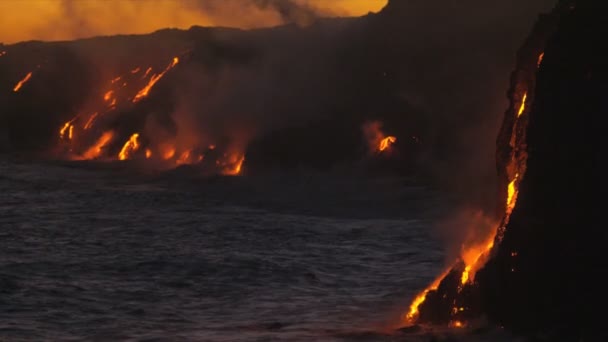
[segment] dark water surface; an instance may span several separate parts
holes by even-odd
[[[432,236],[432,226],[445,214],[447,206],[438,194],[401,178],[344,176],[337,173],[257,177],[199,178],[190,170],[179,170],[159,175],[144,175],[125,166],[107,166],[83,164],[35,163],[0,161],[0,341],[41,340],[258,341],[391,341],[428,340],[424,335],[385,334],[397,323],[413,295],[430,281],[444,265],[443,247]]]

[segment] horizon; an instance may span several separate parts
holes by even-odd
[[[147,34],[164,29],[188,29],[193,26],[251,29],[272,27],[291,23],[306,26],[316,18],[325,17],[358,17],[373,12],[378,12],[388,4],[388,0],[338,0],[330,2],[319,0],[283,0],[261,2],[257,0],[190,0],[184,1],[160,0],[144,2],[133,0],[128,0],[117,2],[94,0],[73,1],[36,0],[24,1],[8,0],[0,2],[0,22],[9,29],[0,34],[0,42],[7,45],[28,41],[66,41],[101,36]]]

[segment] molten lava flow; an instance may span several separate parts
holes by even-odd
[[[176,152],[175,147],[174,147],[170,145],[169,146],[165,146],[163,149],[162,156],[164,160],[168,160],[173,158],[174,157]]]
[[[448,275],[452,268],[453,267],[449,267],[438,277],[424,290],[419,294],[415,297],[410,307],[408,312],[405,317],[405,321],[410,324],[414,323],[419,313],[419,307],[426,299],[427,294],[431,291],[436,290],[445,277]]]
[[[71,126],[71,122],[67,122],[62,127],[59,132],[61,140],[65,138],[65,134],[67,130],[69,130]]]
[[[463,321],[456,320],[451,322],[450,322],[449,326],[455,328],[462,328],[466,327],[466,323],[461,322]]]
[[[176,161],[176,164],[180,165],[184,164],[188,164],[190,161],[191,154],[191,150],[186,150],[188,151],[184,151]]]
[[[135,74],[139,72],[140,71],[140,67],[138,67],[132,70],[131,71],[132,74]]]
[[[117,77],[111,80],[112,85],[113,84],[121,80],[122,77],[120,76]]]
[[[28,82],[32,76],[32,72],[29,72],[24,78],[17,83],[13,89],[14,92],[18,92],[26,82]]]
[[[145,153],[146,159],[150,159],[152,156],[152,151],[150,149],[146,149]]]
[[[111,130],[103,133],[101,137],[96,141],[96,143],[83,154],[83,159],[95,159],[99,157],[103,151],[104,148],[110,143],[114,136],[114,134]]]
[[[223,166],[222,175],[235,176],[240,174],[242,170],[242,166],[245,160],[245,156],[241,154],[235,153],[229,156],[226,162],[221,163]]]
[[[110,101],[113,97],[114,93],[115,92],[111,90],[107,92],[104,95],[104,99],[106,102]]]
[[[476,272],[484,265],[491,250],[493,248],[497,229],[495,228],[491,233],[486,241],[482,244],[467,248],[462,254],[461,257],[465,265],[465,267],[461,276],[461,285],[464,285],[472,281],[473,283]],[[458,289],[461,290],[462,286]]]
[[[87,130],[91,128],[93,124],[94,120],[95,120],[99,113],[98,112],[94,112],[87,121],[84,127],[85,130]]]
[[[514,179],[509,183],[508,188],[507,207],[507,215],[509,215],[513,210],[514,209],[517,198],[517,192],[516,183],[519,177],[519,174],[516,174]]]
[[[150,73],[152,70],[152,69],[150,66],[146,71],[142,77],[142,79],[146,78]]]
[[[60,139],[65,139],[67,135],[68,140],[72,140],[74,127],[73,123],[78,117],[78,115],[72,119],[64,124],[60,129],[59,133]]]
[[[538,58],[537,65],[537,67],[541,67],[540,66],[543,60],[544,56],[544,52],[540,54]]]
[[[394,136],[386,136],[382,130],[382,123],[378,121],[366,122],[368,123],[363,124],[362,128],[364,136],[368,143],[369,149],[371,153],[381,153],[390,150],[392,146],[398,139]]]
[[[378,147],[378,151],[381,152],[382,152],[388,149],[393,144],[397,141],[397,138],[393,136],[389,136],[383,139],[382,139]]]
[[[520,107],[520,108],[517,115],[518,117],[522,115],[525,110],[526,102],[528,93],[526,92],[523,97]]]
[[[138,150],[140,146],[138,139],[139,139],[139,134],[135,132],[130,138],[124,145],[120,152],[119,153],[119,160],[126,160],[130,158],[132,154]]]
[[[157,75],[153,75],[148,83],[144,88],[140,90],[133,100],[133,103],[139,102],[139,101],[147,96],[149,92],[154,86],[168,71],[174,67],[179,63],[179,58],[175,56],[172,62],[164,71]]]

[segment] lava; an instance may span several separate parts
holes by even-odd
[[[243,164],[245,160],[245,155],[238,153],[234,153],[229,156],[225,162],[219,164],[223,165],[222,175],[235,176],[241,174]]]
[[[100,157],[102,153],[104,148],[111,142],[114,136],[113,131],[108,131],[103,133],[101,137],[96,141],[96,143],[83,154],[83,158],[88,160],[93,159]]]
[[[164,71],[157,75],[153,75],[147,85],[139,91],[137,95],[133,98],[133,104],[138,102],[147,96],[149,92],[154,86],[168,71],[174,67],[179,63],[179,57],[174,57],[172,62]],[[147,69],[150,70],[152,69]]]
[[[93,124],[93,123],[97,117],[99,113],[98,112],[94,112],[87,121],[84,127],[85,130],[87,130],[91,128]]]
[[[520,116],[524,113],[526,106],[526,102],[528,93],[526,92],[523,97],[517,116],[519,117]]]
[[[189,163],[190,160],[191,150],[186,150],[188,151],[184,151],[176,161],[176,164],[180,165],[183,164]]]
[[[541,67],[539,66],[541,65],[544,58],[544,52],[540,54],[538,58],[537,65],[537,67]]]
[[[107,102],[113,99],[114,91],[111,90],[107,92],[104,95],[104,100]]]
[[[378,147],[378,151],[381,152],[382,152],[388,149],[393,144],[397,141],[397,138],[393,136],[389,136],[383,139],[382,139]]]
[[[136,68],[132,70],[131,69],[131,74],[135,74],[139,72],[140,71],[140,67],[138,67]]]
[[[369,149],[371,154],[378,153],[382,153],[390,150],[394,143],[396,143],[397,139],[395,136],[385,135],[382,129],[382,122],[377,121],[368,122],[363,124],[362,128],[364,136],[368,143]]]
[[[72,119],[64,124],[60,129],[59,133],[60,139],[65,139],[67,135],[68,140],[72,140],[74,127],[73,122],[79,117],[77,116]]]
[[[146,71],[142,77],[142,79],[146,78],[150,73],[152,70],[152,69],[150,66]]]
[[[130,158],[131,158],[132,154],[138,150],[140,146],[139,140],[139,133],[134,133],[124,145],[120,152],[118,156],[120,161],[121,160],[126,160]]]
[[[449,267],[438,277],[425,289],[419,294],[415,297],[411,304],[408,312],[405,317],[406,323],[414,323],[419,313],[419,307],[426,299],[427,294],[431,291],[436,290],[445,277],[448,275],[452,268],[453,267]]]
[[[516,174],[515,178],[509,183],[507,191],[508,191],[507,204],[507,212],[509,215],[512,211],[514,209],[517,197],[516,181],[518,180],[519,174]]]
[[[175,156],[176,152],[175,148],[172,146],[166,146],[162,154],[164,160],[169,160],[173,158]]]
[[[497,229],[493,231],[485,242],[476,246],[467,248],[463,253],[461,257],[465,265],[464,269],[461,276],[461,286],[473,281],[474,281],[475,273],[485,264],[486,258],[493,247]],[[458,289],[462,291],[462,286]]]
[[[145,153],[146,159],[150,159],[152,156],[152,151],[150,149],[146,149]]]
[[[18,92],[26,82],[28,82],[32,76],[32,72],[29,72],[24,78],[17,83],[13,89],[14,92]]]

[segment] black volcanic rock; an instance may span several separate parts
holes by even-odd
[[[538,24],[520,51],[509,94],[511,103],[498,139],[497,162],[501,186],[498,206],[504,212],[508,181],[521,176],[515,208],[497,237],[490,259],[482,270],[477,273],[474,283],[459,290],[458,267],[441,283],[437,291],[430,292],[420,310],[420,320],[442,324],[455,319],[469,319],[484,315],[501,326],[526,336],[542,336],[541,340],[578,341],[605,341],[608,335],[603,325],[607,304],[603,279],[608,270],[608,262],[604,253],[608,240],[603,215],[606,171],[601,156],[606,148],[604,118],[608,113],[608,77],[605,14],[597,1],[562,1],[551,15],[541,17]],[[525,92],[528,97],[526,112],[517,117]],[[466,308],[464,314],[450,314],[454,306]]]
[[[608,262],[604,253],[608,238],[602,213],[604,209],[603,197],[606,172],[602,155],[607,146],[604,136],[604,118],[608,113],[608,79],[605,13],[589,3],[580,2],[564,15],[554,36],[548,41],[544,59],[539,71],[528,130],[528,151],[527,172],[520,186],[518,201],[496,255],[479,275],[479,282],[486,311],[493,319],[513,329],[523,331],[558,330],[586,339],[608,336],[601,325],[606,315],[606,297],[603,282],[599,281],[608,272]]]

